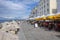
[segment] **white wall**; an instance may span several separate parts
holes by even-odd
[[[50,14],[55,14],[51,12],[54,10],[52,9],[57,9],[57,0],[50,0]]]

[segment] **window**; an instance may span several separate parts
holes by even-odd
[[[45,0],[44,0],[44,4],[45,2]]]
[[[57,13],[57,9],[52,9],[52,13]]]
[[[46,10],[49,11],[49,9]]]
[[[44,8],[42,7],[41,7],[42,9]]]
[[[49,6],[48,2],[47,5],[48,6]]]
[[[44,7],[45,9],[45,4]]]
[[[47,13],[49,13],[49,9],[47,9]]]

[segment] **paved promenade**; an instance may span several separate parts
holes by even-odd
[[[9,33],[4,32],[7,30],[3,31],[0,30],[0,40],[60,40],[60,37],[58,37],[60,34],[60,32],[50,31],[46,31],[45,29],[41,28],[37,27],[39,28],[34,28],[34,25],[32,25],[28,23],[26,21],[22,21],[18,24],[20,25],[16,25],[19,26],[19,30],[20,29],[17,35],[16,35],[13,33],[7,32]],[[13,22],[14,24],[15,26],[15,22]]]
[[[17,35],[12,34],[1,31],[0,32],[0,40],[19,40]]]
[[[60,40],[60,38],[56,36],[59,35],[60,35],[60,33],[59,32],[51,31],[46,31],[42,28],[37,27],[39,28],[34,28],[34,26],[30,24],[29,24],[26,22],[21,22],[19,35],[19,40]],[[21,34],[22,34],[22,35],[21,36]]]

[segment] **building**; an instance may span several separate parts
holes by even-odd
[[[30,18],[38,17],[37,16],[37,7],[35,7],[32,11],[29,17]]]
[[[41,16],[44,15],[46,16],[50,14],[54,14],[57,13],[57,0],[40,0],[40,5],[39,3],[40,7],[40,12]]]
[[[36,10],[34,9],[36,11],[32,11],[32,13],[35,15],[31,15],[35,17],[39,16],[43,16],[43,15],[47,16],[51,14],[55,14],[60,13],[60,0],[40,0],[39,4],[38,5]]]

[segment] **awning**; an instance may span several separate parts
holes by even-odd
[[[39,16],[35,17],[34,19],[37,21],[41,20],[41,17]]]
[[[42,17],[35,17],[35,20],[39,21],[42,20],[46,20],[46,17],[44,16],[40,16]]]
[[[48,21],[49,20],[59,20],[60,18],[60,14],[54,14],[56,15],[51,15],[46,17]]]
[[[56,17],[52,15],[52,16],[45,17],[48,19],[46,20],[54,20],[55,18]]]
[[[60,14],[56,14],[55,16],[55,20],[60,20]]]

